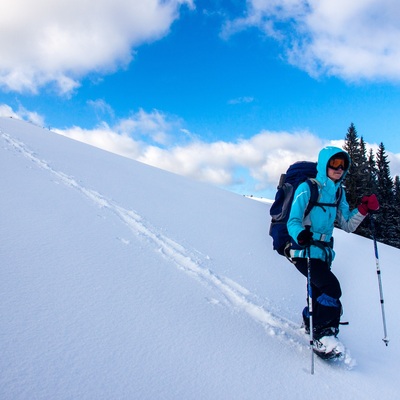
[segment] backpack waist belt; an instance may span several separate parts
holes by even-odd
[[[312,244],[320,248],[328,248],[333,249],[333,236],[330,241],[314,240],[313,240]]]
[[[314,241],[318,241],[326,243],[330,243],[331,239],[331,236],[326,234],[315,232],[313,232],[313,237]]]

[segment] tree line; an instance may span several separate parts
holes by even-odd
[[[349,171],[345,179],[344,184],[346,192],[346,196],[351,209],[355,208],[359,204],[363,195],[375,193],[378,198],[380,205],[380,210],[371,217],[374,218],[375,234],[377,240],[381,242],[395,247],[400,248],[400,181],[399,176],[391,177],[389,163],[384,144],[381,142],[375,155],[372,149],[367,150],[365,141],[359,136],[353,123],[352,122],[346,134],[344,148],[350,156],[352,161]],[[372,238],[371,226],[369,217],[367,217],[355,232],[364,237]]]

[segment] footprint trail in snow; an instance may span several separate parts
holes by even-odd
[[[256,304],[261,302],[256,296],[236,282],[227,277],[219,276],[206,266],[212,263],[209,258],[196,250],[185,247],[165,235],[134,211],[126,209],[95,191],[82,186],[73,178],[59,171],[54,170],[45,160],[40,159],[22,143],[12,138],[8,134],[0,132],[3,138],[16,150],[39,167],[49,172],[65,185],[77,191],[101,208],[107,209],[118,217],[137,236],[145,240],[166,259],[170,261],[177,267],[211,288],[226,299],[227,303],[235,309],[245,313],[264,328],[269,335],[275,336],[289,345],[294,347],[300,352],[309,350],[308,339],[296,324]],[[355,362],[348,353],[343,363],[349,368],[355,366]],[[211,303],[218,302],[214,299]]]

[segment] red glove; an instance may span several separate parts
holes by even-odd
[[[368,212],[375,212],[379,210],[379,203],[377,198],[375,194],[373,194],[369,196],[363,196],[361,202],[361,203],[358,207],[358,211],[364,216],[368,214]]]

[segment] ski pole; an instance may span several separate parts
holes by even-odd
[[[381,309],[384,334],[384,338],[382,339],[386,346],[388,346],[389,340],[387,336],[386,322],[384,304],[383,291],[382,287],[381,274],[379,263],[379,259],[377,243],[375,231],[375,228],[374,219],[372,215],[370,215],[370,222],[371,230],[373,238],[375,255],[376,265],[376,269],[378,278],[380,297]]]
[[[311,373],[313,376],[314,372],[314,359],[313,326],[313,310],[312,301],[311,278],[311,273],[310,246],[305,250],[308,251],[307,264],[307,283],[308,305],[309,316],[310,336],[311,358]]]

